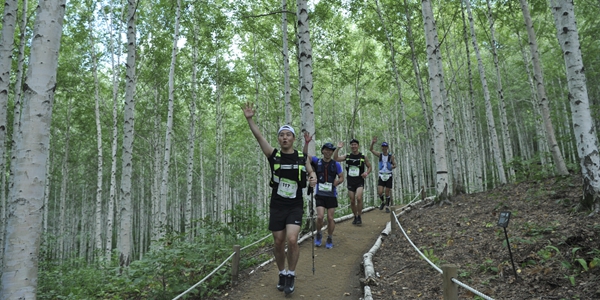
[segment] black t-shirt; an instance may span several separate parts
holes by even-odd
[[[271,170],[273,175],[274,166],[276,162],[276,155],[278,151],[280,152],[280,161],[281,169],[275,174],[278,174],[280,182],[275,181],[272,189],[270,208],[279,207],[286,207],[303,206],[302,188],[300,187],[299,178],[299,168],[293,168],[289,169],[284,166],[289,166],[298,165],[298,153],[295,149],[293,154],[286,154],[277,149],[276,148],[268,159]],[[294,187],[295,184],[295,195],[289,194]],[[280,192],[280,186],[283,187]],[[281,196],[287,194],[286,196]]]

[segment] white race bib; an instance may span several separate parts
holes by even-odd
[[[319,190],[325,192],[331,192],[333,189],[333,184],[329,182],[325,182],[327,183],[319,183]]]
[[[392,175],[388,173],[384,174],[381,174],[379,175],[382,181],[387,181]]]
[[[360,168],[357,166],[351,166],[349,167],[348,176],[352,177],[356,177],[360,176]]]
[[[280,178],[280,182],[279,182],[277,194],[285,198],[295,198],[297,193],[298,183],[295,181],[288,179],[284,178]]]

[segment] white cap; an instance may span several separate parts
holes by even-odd
[[[284,125],[280,127],[278,131],[278,135],[282,130],[287,130],[291,132],[295,137],[295,132],[293,128],[291,126],[287,125]]]

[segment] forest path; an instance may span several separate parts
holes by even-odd
[[[313,240],[309,238],[300,244],[300,256],[298,266],[296,271],[295,292],[287,297],[281,292],[276,289],[278,278],[278,270],[274,262],[258,270],[223,295],[222,299],[278,299],[282,298],[293,299],[335,299],[358,300],[363,296],[363,291],[360,285],[359,278],[365,276],[360,271],[360,266],[364,255],[371,248],[390,219],[390,214],[376,208],[362,214],[362,225],[353,225],[349,219],[336,224],[333,239],[334,247],[330,249],[325,249],[326,231],[324,231],[323,246],[314,248],[314,276],[313,274],[312,251]]]

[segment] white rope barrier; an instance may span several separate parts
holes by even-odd
[[[260,242],[272,236],[272,234],[269,234],[259,240],[240,249],[242,250],[239,251],[242,251],[254,245],[255,245]]]
[[[187,290],[182,293],[176,297],[171,300],[176,300],[180,298],[187,293],[195,288],[202,283],[211,276],[217,271],[228,261],[235,255],[235,252],[234,252],[222,263],[209,274],[204,278],[197,283],[195,284]]]
[[[401,230],[405,237],[413,247],[421,256],[424,259],[435,269],[441,274],[443,274],[443,271],[430,261],[414,244],[410,239],[401,225],[395,212],[391,212],[394,214],[394,218],[396,221],[396,223]],[[462,287],[474,293],[487,300],[494,300],[494,299],[470,287],[465,284],[454,278],[452,278],[452,281]]]

